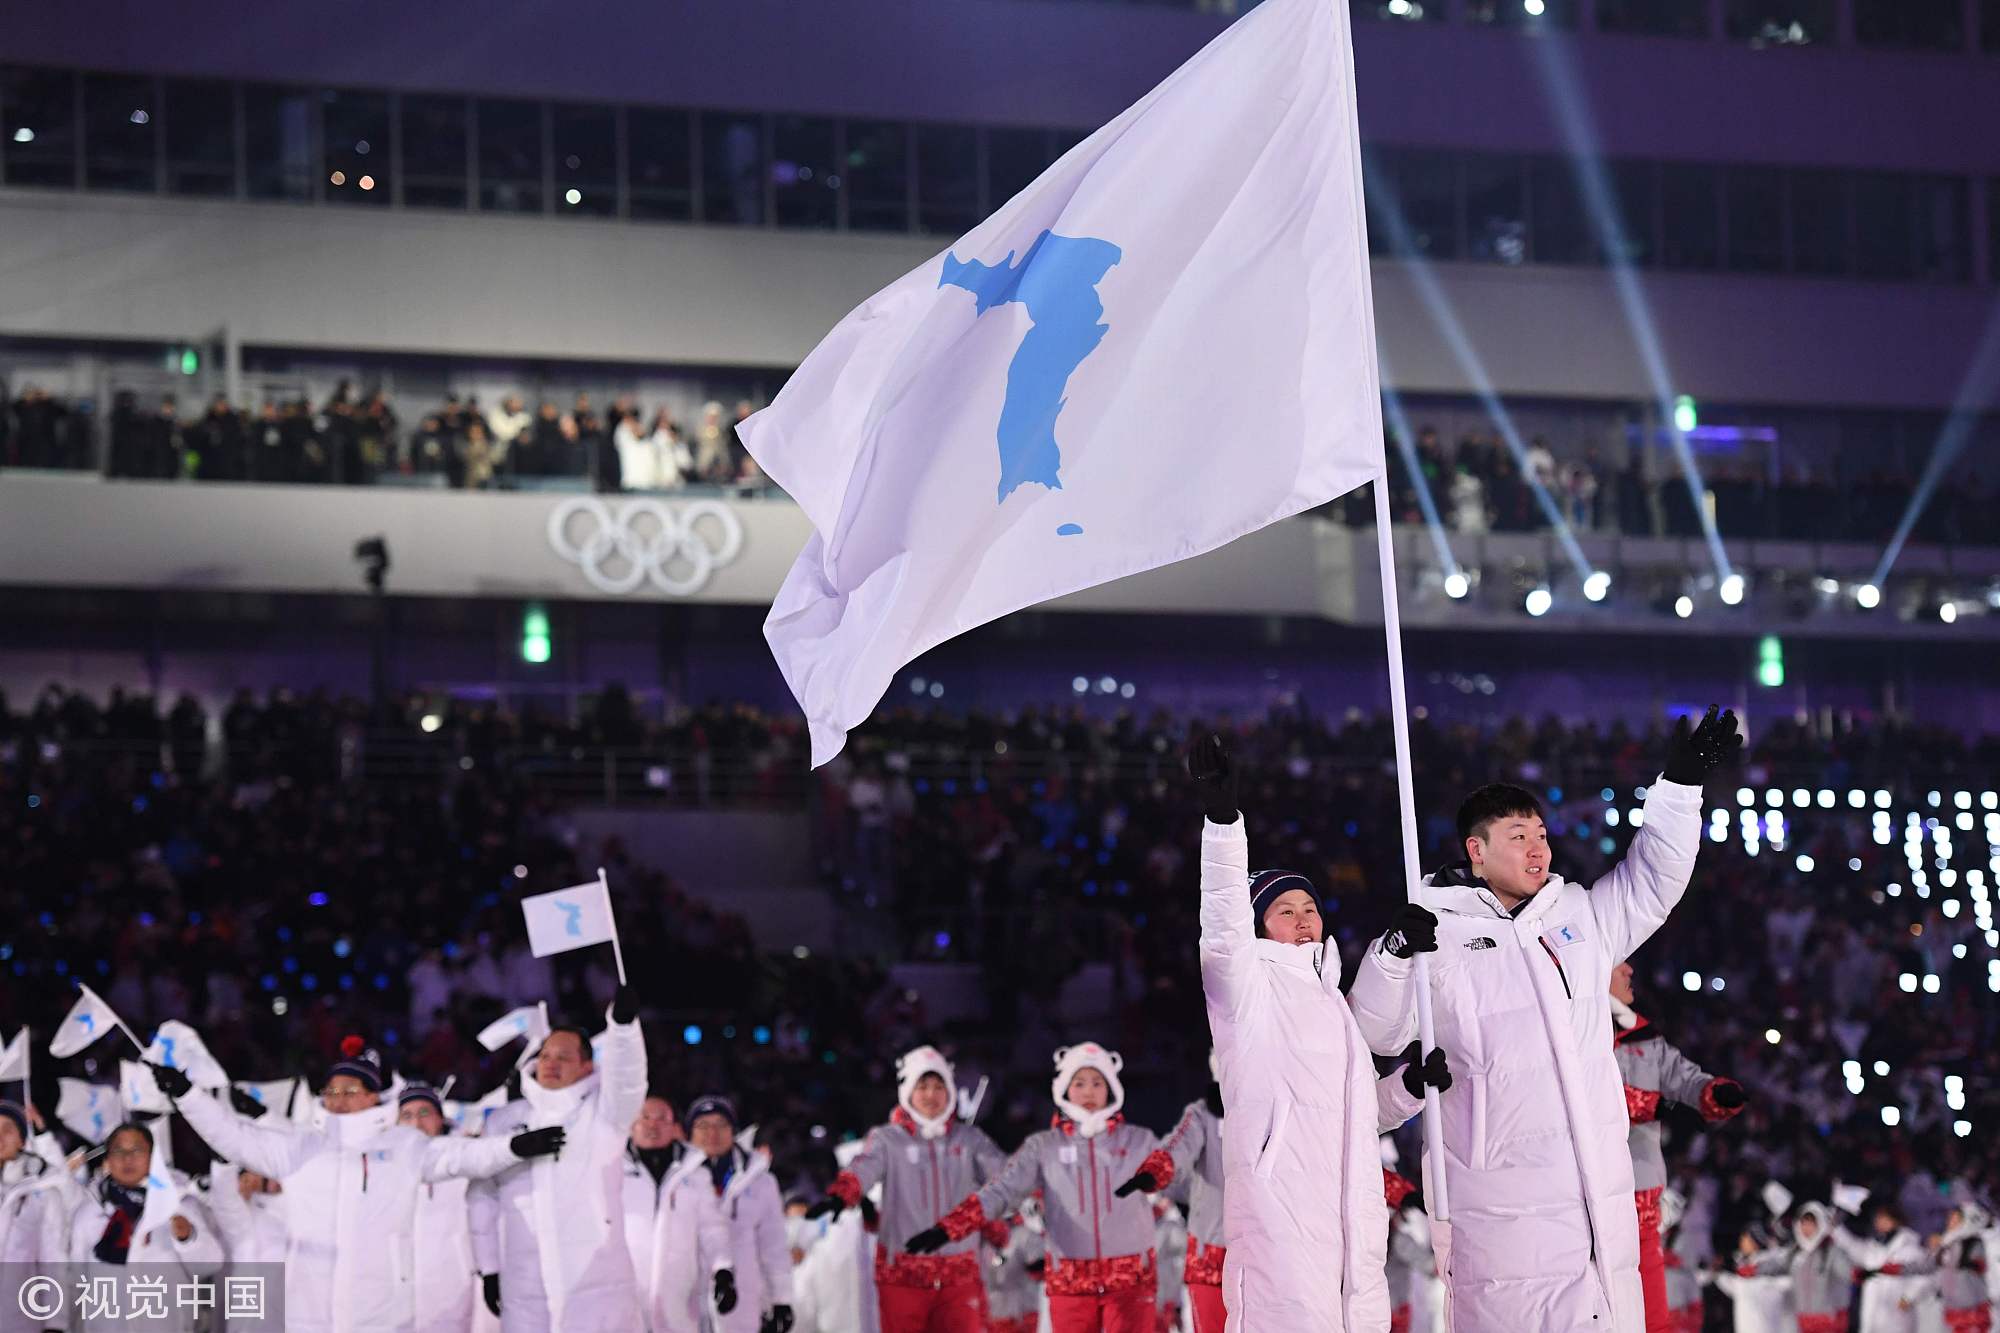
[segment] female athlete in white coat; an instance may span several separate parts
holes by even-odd
[[[1711,711],[1692,734],[1680,723],[1664,772],[1645,798],[1642,823],[1622,863],[1587,889],[1552,874],[1547,833],[1533,795],[1498,783],[1473,793],[1460,809],[1458,827],[1466,860],[1428,879],[1388,933],[1367,950],[1348,997],[1357,1021],[1376,1053],[1399,1052],[1417,1033],[1414,953],[1433,952],[1429,975],[1437,1042],[1451,1051],[1459,1081],[1440,1101],[1449,1221],[1433,1228],[1456,1333],[1642,1333],[1645,1321],[1626,1097],[1614,1054],[1608,991],[1611,969],[1658,929],[1686,890],[1701,843],[1701,781],[1741,747],[1734,716]]]
[[[152,1064],[155,1081],[193,1128],[217,1155],[283,1183],[289,1234],[285,1276],[286,1326],[290,1333],[410,1333],[415,1321],[414,1233],[418,1195],[427,1181],[492,1174],[522,1158],[555,1153],[563,1146],[560,1129],[539,1130],[506,1138],[426,1138],[418,1130],[397,1124],[395,1107],[381,1104],[381,1066],[350,1037],[322,1089],[323,1125],[267,1124],[242,1117],[206,1092],[197,1092],[181,1070]]]
[[[59,1147],[46,1133],[30,1144],[32,1111],[20,1104],[0,1100],[0,1264],[21,1265],[11,1271],[24,1274],[43,1262],[64,1257],[50,1249],[51,1220],[63,1210],[69,1184]],[[6,1299],[0,1292],[0,1333],[39,1333],[45,1323],[20,1309],[18,1299]]]
[[[1219,737],[1196,741],[1188,760],[1205,815],[1202,849],[1200,962],[1224,1105],[1223,1144],[1226,1253],[1222,1290],[1230,1333],[1383,1333],[1392,1318],[1385,1271],[1389,1225],[1378,1138],[1416,1113],[1423,1083],[1451,1085],[1441,1050],[1408,1083],[1396,1073],[1378,1081],[1367,1047],[1339,990],[1340,956],[1325,945],[1316,892],[1304,877],[1290,872],[1249,873],[1247,837],[1236,804],[1234,771]]]

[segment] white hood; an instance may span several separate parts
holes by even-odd
[[[1093,1042],[1086,1042],[1062,1048],[1054,1052],[1055,1076],[1052,1082],[1052,1094],[1057,1110],[1076,1125],[1076,1135],[1083,1138],[1095,1137],[1109,1127],[1122,1108],[1124,1094],[1118,1074],[1122,1067],[1122,1056]],[[1086,1068],[1094,1069],[1106,1080],[1111,1097],[1104,1108],[1094,1112],[1086,1111],[1067,1100],[1067,1089],[1077,1073]]]
[[[1818,1224],[1813,1237],[1807,1238],[1795,1223],[1793,1229],[1793,1234],[1801,1251],[1810,1254],[1829,1240],[1831,1228],[1837,1224],[1829,1207],[1820,1202],[1809,1202],[1800,1209],[1800,1218],[1813,1217]]]
[[[925,1045],[911,1050],[897,1060],[898,1104],[919,1128],[921,1137],[929,1141],[942,1137],[947,1133],[957,1105],[958,1096],[954,1068],[947,1058],[933,1046]],[[942,1114],[935,1118],[926,1117],[917,1111],[911,1100],[917,1084],[926,1074],[934,1074],[941,1078],[947,1090],[948,1100]]]
[[[327,1113],[321,1130],[341,1148],[351,1148],[367,1142],[385,1133],[397,1123],[397,1108],[392,1104],[385,1104],[359,1111],[339,1114]]]
[[[544,1126],[567,1122],[588,1095],[596,1090],[599,1076],[594,1071],[566,1087],[559,1089],[544,1088],[530,1076],[522,1081],[522,1095],[532,1110],[534,1123]]]

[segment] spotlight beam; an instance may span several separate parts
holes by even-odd
[[[1569,150],[1570,161],[1600,245],[1604,249],[1617,296],[1638,350],[1719,580],[1735,574],[1705,500],[1705,487],[1685,434],[1676,420],[1674,389],[1659,334],[1637,272],[1629,260],[1614,189],[1604,163],[1590,107],[1578,82],[1568,41],[1552,31],[1533,43],[1544,86]]]
[[[1439,512],[1414,447],[1414,437],[1399,395],[1388,386],[1390,371],[1386,358],[1381,356],[1378,348],[1378,364],[1384,408],[1389,421],[1389,432],[1397,447],[1412,481],[1423,518],[1442,570],[1448,576],[1461,571],[1449,544]]]
[[[1393,256],[1406,265],[1424,307],[1473,386],[1474,393],[1499,430],[1519,470],[1580,581],[1595,573],[1562,512],[1527,462],[1527,450],[1484,365],[1464,331],[1427,260],[1416,249],[1396,191],[1380,174],[1364,161],[1365,191],[1371,212],[1387,231]]]
[[[1990,389],[2000,371],[2000,303],[1996,303],[1961,384],[1952,408],[1934,444],[1918,484],[1869,581],[1876,588],[1886,587],[1887,577],[1931,499],[1970,438]]]

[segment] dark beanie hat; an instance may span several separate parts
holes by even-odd
[[[369,1090],[379,1092],[385,1086],[380,1057],[374,1050],[366,1048],[362,1037],[350,1034],[341,1041],[341,1057],[329,1069],[327,1080],[344,1075],[356,1078]]]
[[[723,1116],[733,1131],[739,1123],[736,1110],[729,1098],[709,1093],[697,1099],[688,1108],[686,1122],[690,1127],[702,1116],[712,1114]]]
[[[1264,914],[1275,899],[1285,893],[1294,890],[1304,890],[1318,905],[1320,900],[1317,891],[1308,879],[1297,872],[1282,870],[1267,870],[1258,872],[1251,878],[1249,888],[1255,920],[1261,923]]]
[[[436,1089],[427,1083],[414,1082],[405,1084],[398,1095],[397,1102],[399,1107],[415,1101],[425,1101],[431,1103],[442,1116],[443,1112],[441,1095]]]
[[[11,1120],[15,1123],[23,1140],[30,1138],[30,1125],[26,1110],[18,1103],[7,1100],[0,1100],[0,1118]]]

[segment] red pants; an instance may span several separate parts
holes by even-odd
[[[1659,1225],[1659,1197],[1662,1190],[1655,1188],[1635,1193],[1639,1226],[1640,1256],[1639,1269],[1644,1299],[1646,1333],[1673,1333],[1675,1322],[1667,1294],[1664,1250]]]
[[[1412,1314],[1411,1305],[1405,1304],[1394,1307],[1391,1314],[1390,1333],[1410,1333]]]
[[[1185,1289],[1187,1299],[1192,1309],[1194,1333],[1224,1333],[1226,1322],[1226,1312],[1221,1286],[1196,1283],[1188,1283]]]
[[[1155,1333],[1155,1292],[1150,1285],[1136,1288],[1099,1295],[1049,1295],[1051,1333]],[[889,1333],[885,1318],[884,1333]]]
[[[1942,1313],[1949,1333],[1992,1333],[1992,1314],[1990,1308],[1981,1307],[1976,1309],[1954,1310],[1947,1309]]]
[[[983,1281],[975,1281],[936,1288],[883,1285],[878,1288],[881,1333],[986,1333],[987,1299]]]
[[[1797,1317],[1800,1333],[1849,1333],[1849,1315],[1846,1311],[1837,1313],[1799,1314]]]

